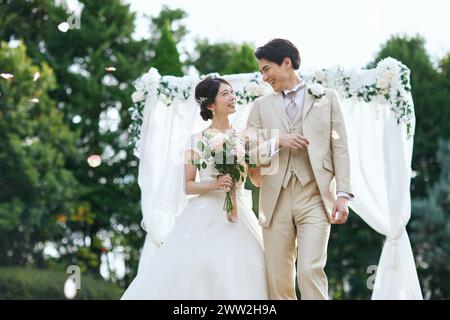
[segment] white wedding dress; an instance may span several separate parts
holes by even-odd
[[[253,300],[268,299],[268,294],[262,237],[261,229],[252,210],[251,191],[244,189],[244,184],[240,182],[236,184],[237,194],[238,223],[232,223],[227,220],[223,207],[226,192],[222,190],[215,190],[190,198],[187,206],[177,219],[174,227],[166,240],[150,260],[146,263],[123,295],[122,299],[209,300],[233,299],[240,300]],[[213,167],[209,166],[199,171],[200,181],[210,181],[215,180],[218,173]]]

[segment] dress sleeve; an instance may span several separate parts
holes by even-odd
[[[187,147],[185,153],[185,164],[191,164],[195,165],[200,163],[200,155],[198,147],[198,143],[201,139],[201,135],[197,134],[193,135],[191,135],[188,146]]]

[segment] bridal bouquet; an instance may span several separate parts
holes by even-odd
[[[249,148],[249,144],[243,141],[236,136],[236,132],[234,129],[231,134],[218,133],[211,136],[207,143],[200,140],[197,145],[197,148],[202,151],[202,159],[199,163],[195,164],[199,170],[201,166],[204,170],[208,165],[208,164],[213,165],[220,175],[225,175],[229,174],[235,182],[241,181],[244,182],[245,165],[256,167],[256,165],[250,159]],[[226,193],[223,209],[227,212],[227,219],[232,222],[233,220],[231,215],[234,208],[233,202],[229,190]]]

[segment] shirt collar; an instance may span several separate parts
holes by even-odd
[[[301,82],[295,85],[292,89],[288,90],[283,90],[283,94],[284,96],[291,92],[296,91],[299,87],[304,86],[305,86],[305,82],[303,79]]]

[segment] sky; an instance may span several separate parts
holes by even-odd
[[[338,1],[334,0],[278,0],[274,1],[258,0],[229,0],[225,1],[211,0],[125,0],[138,15],[135,37],[149,37],[148,24],[143,15],[157,16],[164,4],[173,9],[182,7],[189,15],[183,22],[190,33],[178,46],[180,50],[193,50],[195,38],[208,38],[212,43],[223,41],[239,43],[248,42],[256,47],[264,44],[272,38],[285,38],[290,40],[299,48],[302,59],[302,67],[308,69],[325,68],[339,65],[350,68],[361,68],[371,61],[381,46],[392,34],[421,35],[426,39],[426,48],[434,62],[443,57],[450,49],[450,0],[344,0]]]

